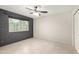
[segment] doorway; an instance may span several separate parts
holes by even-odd
[[[77,51],[79,48],[79,8],[75,13],[73,17],[74,17],[73,23],[74,25],[73,29],[74,27],[74,42],[73,40],[74,44],[74,45]]]

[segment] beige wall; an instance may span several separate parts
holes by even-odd
[[[66,12],[54,15],[51,15],[37,19],[34,20],[34,37],[40,39],[50,40],[64,43],[69,44],[71,45],[72,43],[72,12],[68,11],[69,12]]]

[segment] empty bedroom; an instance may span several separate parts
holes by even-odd
[[[79,35],[78,31],[79,33],[79,28],[78,24],[79,20],[79,6],[77,5],[0,5],[0,54],[78,54],[79,52]]]

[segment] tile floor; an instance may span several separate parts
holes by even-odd
[[[0,48],[0,54],[76,54],[77,52],[76,51],[72,46],[65,44],[57,42],[46,40],[36,39],[32,38],[30,39],[29,39],[21,41],[14,43],[1,47]]]

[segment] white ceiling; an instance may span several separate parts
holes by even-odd
[[[35,16],[31,14],[28,14],[32,11],[24,8],[26,7],[31,8],[33,8],[33,5],[0,5],[0,8],[10,11],[23,15],[33,18],[37,18],[48,15],[53,14],[55,14],[65,12],[73,9],[71,8],[74,6],[68,5],[42,5],[40,9],[41,10],[47,10],[49,12],[47,14],[43,14],[40,16]]]

